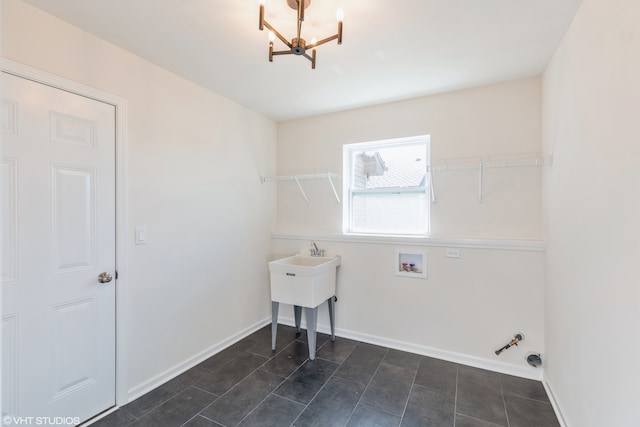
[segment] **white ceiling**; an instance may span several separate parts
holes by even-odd
[[[258,0],[25,0],[31,4],[266,116],[279,121],[410,98],[540,74],[550,59],[582,0],[313,0],[305,15],[301,38],[321,39],[337,33],[336,8],[343,7],[345,15],[343,43],[340,47],[334,41],[317,48],[317,67],[313,71],[308,60],[293,55],[277,56],[272,64],[268,62],[268,32],[258,30]],[[286,5],[285,0],[266,0],[266,19],[287,38],[294,38],[296,13]],[[285,48],[276,41],[276,51]]]

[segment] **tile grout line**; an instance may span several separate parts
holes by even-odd
[[[222,366],[225,366],[232,361],[238,358],[243,352],[248,354],[266,358],[267,360],[262,363],[249,373],[234,384],[226,391],[220,395],[216,401],[221,398],[227,394],[232,390],[241,382],[258,371],[261,368],[272,360],[283,351],[297,341],[297,339],[295,339],[281,349],[282,350],[273,354],[269,357],[259,354],[252,352],[248,349],[244,350],[234,357],[228,362]],[[272,393],[270,393],[244,417],[238,422],[238,424],[244,420],[248,416],[255,411],[255,409]],[[195,416],[200,415],[205,418],[211,421],[219,424],[218,422],[207,417],[201,414],[205,409],[215,402],[215,401],[208,405],[196,414]],[[276,386],[276,388],[285,382],[288,377],[285,377],[283,381]],[[209,394],[216,395],[215,393],[211,393]]]
[[[127,411],[123,409],[125,408],[124,407],[125,406],[121,407],[115,412],[122,410],[129,415],[135,419],[130,422],[126,423],[126,427],[127,426],[131,425],[136,422],[141,418],[135,416]]]
[[[117,425],[130,425],[136,423],[161,407],[184,393],[189,389],[196,390],[205,393],[215,399],[215,400],[196,413],[180,426],[184,427],[191,422],[197,422],[196,418],[200,417],[222,427],[229,427],[236,426],[243,422],[254,413],[268,398],[275,397],[281,398],[289,402],[299,405],[297,408],[300,412],[289,426],[294,426],[299,420],[301,416],[327,387],[328,383],[334,379],[339,379],[364,386],[360,395],[351,411],[345,419],[344,425],[348,424],[352,419],[358,406],[368,407],[388,414],[398,416],[381,410],[373,406],[363,403],[365,393],[368,391],[386,359],[389,356],[391,349],[382,347],[385,350],[380,361],[377,365],[366,385],[343,377],[339,371],[353,354],[356,349],[364,343],[359,341],[352,341],[356,344],[349,350],[348,346],[342,352],[342,349],[335,354],[342,356],[333,360],[322,357],[318,357],[317,353],[324,349],[330,349],[327,351],[332,352],[332,343],[329,338],[317,348],[316,359],[335,364],[336,368],[327,378],[306,405],[293,399],[278,395],[275,391],[288,381],[310,361],[308,357],[293,369],[286,377],[270,373],[264,370],[265,366],[279,356],[293,345],[300,343],[308,344],[309,343],[296,338],[286,344],[279,352],[274,352],[270,357],[263,354],[255,353],[255,346],[250,346],[234,355],[230,354],[231,358],[228,362],[224,363],[219,367],[212,371],[197,365],[193,367],[198,369],[195,375],[191,375],[184,380],[178,381],[175,385],[180,385],[183,383],[189,383],[185,386],[181,388],[173,386],[164,389],[170,394],[139,416],[131,414],[124,405],[118,409],[131,418],[129,422],[122,420],[125,423]],[[239,384],[250,376],[255,374],[258,371],[271,374],[278,379],[278,377],[282,379],[273,387],[271,392],[266,393],[265,397],[254,406],[250,410],[241,420],[230,425],[220,423],[202,414],[203,411],[221,397],[230,393],[230,391],[236,389]],[[237,360],[243,354],[247,354],[256,356],[258,362],[263,361],[253,369],[245,376],[231,385],[229,389],[220,395],[194,385],[195,378],[206,374],[211,374],[216,371],[225,367],[234,360]],[[500,391],[503,402],[503,406],[505,414],[506,427],[512,427],[511,422],[517,423],[519,418],[513,413],[515,419],[511,420],[507,409],[506,400],[507,395],[514,398],[511,400],[519,399],[523,401],[534,402],[541,406],[553,406],[550,402],[539,398],[528,396],[534,396],[531,392],[527,393],[531,389],[523,386],[516,388],[509,383],[507,392],[505,390],[502,378],[499,378]],[[468,415],[461,414],[459,419],[457,412],[457,407],[460,391],[459,383],[460,381],[460,366],[456,370],[454,400],[454,404],[453,427],[460,423],[464,423],[465,418],[472,420],[478,420],[493,426],[499,427],[500,425]],[[409,395],[406,400],[400,416],[400,424],[404,421],[408,421],[406,414],[412,392],[419,386],[416,381],[422,362],[420,362],[414,374],[409,390]],[[166,381],[168,382],[158,387],[159,388],[171,381]],[[165,393],[158,393],[161,397]],[[331,353],[327,355],[331,358]],[[557,419],[557,414],[553,414]],[[299,356],[305,356],[300,353]]]
[[[356,404],[349,415],[345,424],[345,426],[348,424],[354,413],[357,407],[360,403],[366,392],[368,388],[371,384],[380,367],[381,366],[389,351],[389,349],[385,347],[385,352],[383,357],[382,357],[369,381],[363,390],[363,391]]]
[[[297,372],[301,367],[307,363],[310,359],[307,358],[295,369],[287,376],[282,378],[284,379],[272,389],[273,390],[266,395],[264,399],[263,399],[248,413],[235,425],[241,424],[245,419],[255,412],[258,407],[263,403],[271,396],[283,397],[276,394],[275,395],[275,391]],[[252,372],[252,374],[256,372],[272,359],[269,360]],[[291,345],[295,343],[297,339],[293,341],[282,350],[283,351]],[[274,354],[273,358],[277,357]],[[261,372],[266,372],[265,370]],[[275,375],[274,373],[270,375]]]
[[[159,408],[163,405],[179,395],[186,390],[187,386],[185,388],[173,394],[168,398],[167,399],[162,401],[158,404],[148,411],[144,412],[143,414],[138,417],[134,415],[127,411],[129,414],[136,418],[136,420],[128,424],[129,425],[130,425],[136,422],[149,414],[153,411]],[[168,383],[168,382],[160,386],[159,388]],[[141,396],[142,397],[145,395]]]
[[[531,401],[543,404],[551,405],[550,401],[546,400],[542,400],[525,396],[521,395],[511,392],[504,392],[505,397],[507,395],[515,397],[521,399],[529,401]]]
[[[423,359],[421,356],[418,366],[414,375],[409,392],[409,394],[406,401],[400,417],[400,425],[402,424],[410,398],[416,384],[415,385],[415,380],[417,377],[419,371],[422,364]]]
[[[506,405],[506,401],[503,387],[502,382],[502,380],[500,380],[500,386],[501,394],[503,402],[505,412],[505,416],[507,421],[507,427],[510,427],[509,417]]]
[[[170,396],[156,404],[149,410],[144,412],[138,417],[130,413],[125,407],[133,402],[128,403],[119,409],[131,416],[133,420],[125,425],[129,426],[133,424],[181,394],[190,387],[201,391],[216,397],[216,399],[189,419],[187,422],[199,415],[208,420],[216,423],[218,422],[202,415],[202,411],[236,387],[242,381],[259,370],[286,349],[297,341],[302,342],[298,336],[279,351],[275,352],[271,356],[267,356],[251,351],[255,344],[246,349],[241,350],[227,361],[215,369],[208,369],[201,366],[201,362],[190,369],[198,368],[208,375],[221,370],[229,364],[244,354],[247,354],[265,358],[266,360],[245,376],[232,385],[228,390],[221,394],[213,393],[196,386],[192,382],[177,392],[172,392]],[[293,373],[284,378],[282,382],[276,386],[276,388],[286,381]],[[176,378],[176,377],[156,388],[160,388]],[[308,359],[307,359],[293,372],[295,373]],[[320,348],[327,344],[328,339]],[[250,413],[258,407],[256,406]],[[261,404],[266,398],[259,403]],[[272,394],[270,392],[267,397]]]
[[[314,400],[325,387],[329,382],[330,380],[336,376],[335,374],[352,354],[361,342],[357,342],[357,343],[354,347],[329,377],[320,388],[309,401],[304,408],[291,424],[290,427],[294,427],[296,422]],[[322,347],[327,344],[325,343]]]
[[[201,415],[201,412],[219,399],[221,397],[216,394],[200,388],[192,384],[188,386],[182,391],[186,391],[189,388],[193,388],[193,389],[201,391],[215,397],[215,398],[212,402],[208,404],[203,408],[199,411],[195,413],[193,417],[186,422],[188,422],[199,415]],[[186,424],[185,422],[183,425]]]
[[[198,416],[200,416],[216,424],[224,426],[224,425],[200,413],[199,413],[195,415]]]
[[[207,393],[216,397],[216,400],[220,398],[221,396],[206,390],[199,387],[195,385],[192,384],[188,386],[185,389],[189,387],[193,387],[193,388],[201,391]]]
[[[308,358],[293,371],[290,375],[286,377],[284,381],[277,386],[269,395],[273,395],[275,396],[289,401],[300,405],[304,405],[306,410],[307,403],[306,405],[302,403],[276,393],[277,389],[282,385],[304,366],[306,363],[312,361]],[[338,364],[338,367],[336,368],[332,374],[325,383],[329,381],[342,364],[326,359],[317,356],[314,360],[320,360],[331,363]],[[319,352],[321,348],[325,346],[331,340],[329,340],[318,348],[316,353]]]
[[[288,376],[284,377],[282,381],[275,386],[273,390],[266,395],[256,406],[239,421],[236,425],[238,425],[253,413],[254,413],[256,409],[272,395],[279,396],[273,393],[283,384],[296,372],[305,364],[311,359],[307,358],[303,362],[292,371]],[[285,350],[289,347],[295,344],[296,341],[303,342],[298,340],[298,337],[297,337],[287,345],[283,347],[281,351],[276,353],[270,358],[265,362],[254,370],[250,375],[251,375],[259,370]],[[270,373],[266,371],[261,371],[275,376],[275,374]]]
[[[454,397],[454,420],[453,427],[456,427],[457,419],[457,405],[458,391],[459,371],[459,367],[456,366],[456,387]]]
[[[499,427],[506,427],[499,424],[494,423],[483,419],[468,415],[461,414],[463,417],[478,421],[478,422],[492,426]]]
[[[191,421],[193,419],[199,416],[201,416],[213,422],[216,422],[213,420],[211,420],[203,415],[201,413],[212,404],[217,401],[220,397],[220,396],[216,394],[200,388],[192,384],[184,388],[192,387],[197,390],[204,392],[216,397],[216,399],[212,402],[207,405],[199,411],[192,417],[184,423],[183,423],[181,427],[185,425]]]
[[[218,396],[205,390],[202,390],[190,384],[177,392],[172,396],[168,399],[164,401],[149,411],[145,412],[144,414],[139,417],[136,417],[127,411],[125,409],[125,412],[135,418],[135,419],[125,425],[129,426],[137,422],[170,401],[184,393],[187,389],[191,387],[211,395],[216,396],[217,401]],[[198,415],[200,411],[198,411],[194,416],[194,417]],[[192,416],[187,422],[192,418]],[[208,407],[209,405],[204,406]]]
[[[273,395],[290,401],[298,404],[302,404],[292,400],[279,395],[274,392],[300,369],[303,365],[307,363],[311,359],[306,358],[297,368],[286,377],[276,386],[272,392],[268,393],[268,395],[261,401],[244,417],[240,420],[238,424],[239,424],[259,407],[269,396]],[[304,341],[299,340],[297,336],[293,341],[286,346],[279,352],[275,353],[272,357],[253,371],[252,374],[261,368],[273,359],[283,351],[287,348],[292,345],[297,341],[304,343]],[[330,339],[316,349],[318,351],[328,343]],[[307,403],[301,413],[305,410],[308,405]],[[299,416],[296,417],[296,421]],[[306,343],[308,344],[308,340]]]
[[[189,385],[191,386],[216,396],[220,399],[224,396],[237,385],[242,381],[254,373],[263,366],[271,360],[275,355],[269,357],[255,353],[251,352],[248,350],[242,350],[241,352],[233,357],[216,370],[212,371],[208,371],[208,374],[212,374],[217,372],[217,371],[221,370],[232,362],[237,359],[245,353],[251,355],[266,358],[267,360],[243,377],[236,382],[228,389],[224,393],[218,394],[207,391],[191,384]]]
[[[194,419],[199,416],[199,412],[195,414],[184,423],[179,427],[182,427],[184,426]]]

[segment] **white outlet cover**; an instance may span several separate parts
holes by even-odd
[[[458,248],[446,248],[446,257],[453,258],[459,258],[460,256],[460,249]]]

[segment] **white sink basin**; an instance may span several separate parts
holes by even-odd
[[[314,257],[298,255],[292,256],[269,262],[269,266],[271,282],[271,301],[279,302],[306,307],[316,307],[331,297],[335,295],[336,281],[336,269],[341,263],[341,256],[321,257]]]

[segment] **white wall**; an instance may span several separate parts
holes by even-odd
[[[437,201],[432,207],[432,239],[368,240],[341,237],[342,204],[338,206],[327,181],[303,182],[311,203],[308,207],[293,183],[269,184],[278,186],[278,225],[274,240],[274,253],[308,252],[309,240],[314,239],[329,253],[343,255],[338,284],[337,325],[342,334],[369,340],[527,376],[542,375],[526,364],[524,355],[529,351],[544,352],[543,321],[543,254],[541,208],[541,169],[487,170],[483,203],[478,202],[478,171],[435,173]],[[433,163],[451,159],[498,159],[513,154],[541,152],[541,79],[530,78],[490,86],[281,123],[278,127],[278,173],[282,175],[329,171],[342,175],[342,144],[427,134],[431,135]],[[429,278],[425,280],[394,277],[395,248],[422,249],[427,251]],[[516,331],[523,331],[526,337],[522,345],[498,356],[493,352],[511,338]],[[445,258],[445,246],[462,247],[460,260]],[[517,250],[509,239],[533,240],[527,250]],[[491,248],[496,239],[507,239],[500,249]],[[319,324],[326,329],[326,316],[321,316]]]
[[[569,427],[634,427],[640,425],[640,411],[637,380],[640,376],[640,341],[638,335],[640,320],[640,296],[638,276],[640,221],[640,146],[638,137],[640,110],[640,3],[636,0],[585,1],[544,75],[544,144],[546,152],[554,154],[554,164],[544,175],[544,212],[547,244],[545,301],[546,345],[547,352],[545,376]]]
[[[329,255],[341,254],[342,264],[338,271],[336,314],[336,326],[338,335],[521,376],[540,379],[541,373],[525,364],[525,355],[530,351],[543,351],[543,252],[493,249],[461,248],[461,259],[445,259],[445,247],[416,246],[406,243],[370,243],[341,241],[337,239],[309,235],[309,239],[301,238],[274,238],[274,252],[281,255],[306,252],[311,238]],[[427,280],[394,276],[396,249],[426,250],[428,275]],[[522,331],[527,338],[520,344],[497,357],[493,352],[507,342],[516,331]],[[319,310],[318,328],[325,333],[329,330],[326,303]],[[294,310],[285,304],[280,310],[280,319],[291,323]]]
[[[128,99],[128,204],[127,217],[131,239],[127,243],[128,260],[127,317],[129,389],[134,395],[153,383],[165,373],[268,317],[270,312],[266,260],[271,247],[270,232],[275,221],[276,189],[260,184],[260,176],[275,173],[276,124],[265,118],[19,1],[2,0],[2,55],[7,58]],[[135,247],[133,226],[148,227],[148,245]]]
[[[278,174],[285,175],[297,173],[330,171],[342,175],[342,144],[431,134],[431,159],[434,164],[452,161],[496,160],[522,154],[535,154],[541,151],[541,82],[539,78],[531,78],[484,87],[286,122],[278,124]],[[526,169],[485,170],[484,203],[478,203],[478,170],[434,172],[437,201],[432,207],[431,235],[435,237],[518,238],[539,238],[543,235],[541,215],[541,171],[537,168]],[[311,209],[307,208],[294,183],[279,184],[278,201],[278,230],[310,230],[333,233],[342,231],[342,205],[337,205],[327,182],[304,183],[311,200]]]

